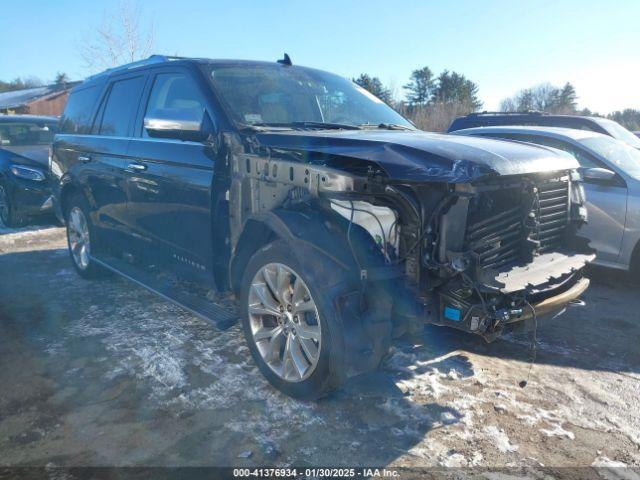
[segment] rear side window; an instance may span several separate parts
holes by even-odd
[[[97,85],[79,90],[73,91],[70,95],[65,108],[61,121],[61,133],[70,134],[85,134],[89,133],[95,106],[101,89]]]
[[[98,132],[99,135],[112,136],[129,136],[130,129],[133,124],[135,116],[144,85],[145,78],[141,76],[113,82],[102,114],[102,118]]]

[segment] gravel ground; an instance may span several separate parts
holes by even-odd
[[[395,344],[392,355],[379,372],[353,379],[342,390],[315,404],[290,399],[271,388],[255,368],[238,327],[219,333],[204,321],[119,277],[87,282],[76,275],[67,255],[63,228],[38,225],[16,231],[0,228],[0,466],[43,465],[73,466],[124,465],[184,466],[327,465],[410,467],[478,467],[522,469],[539,478],[567,467],[586,467],[593,476],[633,478],[634,471],[608,467],[640,466],[640,297],[637,289],[620,274],[594,269],[586,307],[570,309],[564,316],[540,321],[538,356],[525,389],[517,385],[529,372],[527,338],[510,336],[488,345],[480,339],[443,328],[428,327],[420,340]]]

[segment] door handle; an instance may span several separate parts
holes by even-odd
[[[91,157],[89,156],[78,156],[78,161],[82,162],[83,163],[87,163],[91,161]]]
[[[147,168],[147,166],[143,164],[137,163],[130,163],[127,167],[128,170],[136,172],[141,172],[146,170]]]

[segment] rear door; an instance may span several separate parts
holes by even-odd
[[[129,151],[130,161],[125,170],[128,197],[127,214],[128,223],[146,248],[147,253],[153,253],[153,261],[160,261],[164,267],[173,270],[185,271],[198,277],[211,278],[212,261],[211,256],[212,234],[211,197],[215,157],[213,148],[200,142],[155,138],[151,138],[142,126],[144,117],[152,114],[157,110],[191,110],[208,119],[205,123],[213,130],[213,112],[207,105],[202,85],[189,69],[179,67],[155,69],[150,80],[146,102],[141,108],[136,124],[136,136],[132,139]]]
[[[125,242],[128,235],[125,223],[126,205],[126,189],[124,175],[124,169],[127,162],[127,153],[134,126],[135,117],[144,89],[146,78],[144,72],[133,75],[120,76],[111,81],[104,96],[92,129],[92,135],[86,137],[87,147],[83,160],[85,164],[82,181],[89,187],[95,208],[95,225],[102,229],[110,242]]]
[[[72,94],[62,120],[62,134],[56,136],[51,168],[53,173],[60,172],[67,172],[84,192],[89,202],[92,222],[98,231],[98,237],[106,245],[112,246],[126,236],[125,220],[126,206],[126,195],[124,177],[127,151],[134,125],[135,117],[146,81],[146,74],[140,72],[117,77],[99,85],[89,87]]]

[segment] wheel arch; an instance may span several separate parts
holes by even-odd
[[[68,182],[61,187],[59,196],[60,200],[60,206],[61,212],[65,221],[67,220],[66,215],[67,215],[68,203],[69,201],[74,195],[79,194],[85,196],[86,200],[86,196],[80,187],[74,183]]]
[[[229,283],[233,291],[237,293],[240,289],[240,284],[243,272],[251,257],[259,248],[281,237],[275,233],[273,222],[267,219],[255,218],[250,218],[246,222],[239,238],[234,252],[231,257],[229,269]]]
[[[291,254],[300,257],[311,249],[322,255],[328,261],[332,263],[334,267],[349,271],[356,271],[357,265],[346,238],[346,221],[339,215],[313,208],[297,210],[280,209],[252,217],[247,220],[238,241],[230,263],[230,284],[234,292],[238,291],[243,272],[251,256],[261,247],[277,239],[285,240],[291,248]],[[354,226],[354,241],[359,245],[366,240],[360,231],[358,226]],[[374,241],[370,238],[370,247],[376,249]]]

